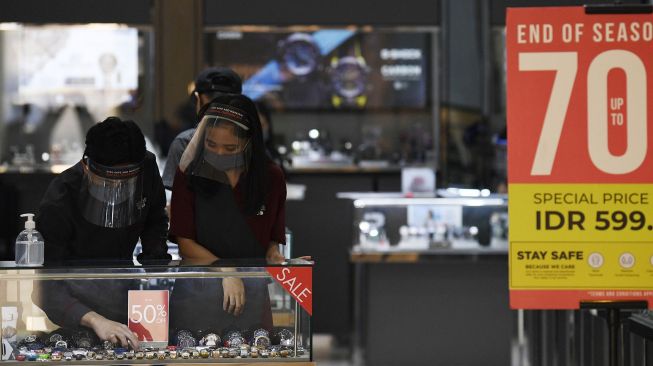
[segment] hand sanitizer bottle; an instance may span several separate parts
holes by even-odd
[[[15,257],[16,265],[21,266],[39,266],[43,264],[44,260],[44,241],[42,236],[39,232],[35,230],[35,223],[33,219],[34,214],[29,213],[21,215],[21,217],[27,217],[24,230],[17,237],[15,245]]]

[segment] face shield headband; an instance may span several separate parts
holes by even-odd
[[[207,107],[195,133],[180,160],[180,169],[187,174],[196,175],[226,183],[225,171],[243,167],[246,171],[251,155],[249,145],[250,140],[247,136],[250,130],[250,123],[244,111],[228,105],[213,103]],[[206,146],[217,142],[212,140],[217,130],[226,124],[230,124],[233,128],[234,133],[239,136],[239,140],[247,138],[247,142],[235,153],[220,153]]]
[[[110,228],[122,228],[132,225],[141,219],[146,202],[143,196],[143,163],[132,164],[116,167],[103,165],[93,161],[86,156],[83,160],[84,173],[79,200],[82,214],[86,220],[95,225]]]

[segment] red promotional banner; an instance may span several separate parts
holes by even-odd
[[[546,7],[542,8],[511,8],[507,10],[506,37],[508,161],[510,298],[511,307],[525,309],[578,309],[582,301],[647,300],[653,309],[653,156],[648,146],[653,142],[653,82],[653,14],[587,14],[584,7]]]
[[[506,42],[507,51],[507,108],[509,152],[509,182],[516,183],[648,183],[653,180],[653,154],[647,154],[647,142],[653,141],[653,129],[647,124],[653,85],[650,81],[653,67],[653,16],[649,14],[630,14],[586,15],[583,7],[552,7],[548,8],[511,8],[507,10]]]
[[[312,283],[312,267],[267,267],[268,274],[269,272],[274,280],[280,284],[308,313],[310,315],[312,315],[312,296],[313,292]]]

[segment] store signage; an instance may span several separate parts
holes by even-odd
[[[147,345],[168,344],[169,312],[169,290],[132,290],[128,292],[128,310],[129,318],[128,325],[129,329],[137,334],[140,341]]]
[[[275,281],[281,285],[308,313],[310,315],[312,315],[312,296],[313,292],[312,281],[312,267],[266,267],[267,270]]]
[[[653,14],[627,14],[587,15],[582,7],[552,7],[548,8],[508,8],[506,30],[510,248],[510,300],[512,308],[539,309],[574,309],[583,301],[610,300],[646,300],[653,306],[653,92]]]

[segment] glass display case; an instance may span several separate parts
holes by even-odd
[[[505,195],[481,196],[481,192],[477,190],[479,197],[416,197],[408,198],[398,194],[340,194],[339,197],[353,199],[354,211],[354,226],[353,253],[382,251],[397,252],[408,251],[433,252],[469,250],[477,249],[507,251],[508,226],[507,201]]]
[[[312,299],[312,266],[308,264],[292,264],[281,266],[268,266],[263,263],[219,263],[210,264],[175,262],[169,264],[140,266],[129,263],[94,263],[90,266],[84,263],[38,267],[17,267],[14,262],[0,262],[0,302],[2,330],[2,361],[9,364],[27,361],[67,361],[78,364],[207,363],[292,363],[298,365],[312,365],[311,303]],[[225,299],[229,280],[233,284],[242,284],[242,298],[234,304]],[[101,316],[103,322],[87,322],[93,314]],[[131,330],[133,338],[126,336]]]
[[[461,189],[438,191],[441,197],[433,197],[435,193],[340,193],[337,197],[352,200],[352,246],[350,253],[354,281],[352,294],[354,306],[353,327],[353,359],[366,365],[383,366],[403,364],[428,365],[432,364],[499,365],[510,364],[510,348],[514,318],[508,303],[508,222],[506,198],[486,191]],[[471,323],[474,329],[492,329],[492,338],[481,332],[468,331]],[[396,352],[403,349],[428,350],[428,352]],[[411,337],[388,337],[389,334],[407,335]],[[387,314],[402,314],[395,318]],[[470,345],[476,352],[469,352]]]

